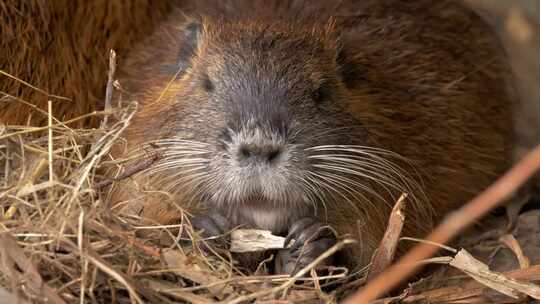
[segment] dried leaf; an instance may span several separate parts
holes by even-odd
[[[234,291],[232,287],[225,284],[216,284],[216,282],[223,281],[222,278],[217,277],[214,272],[204,268],[200,265],[189,260],[185,254],[179,251],[173,250],[168,250],[163,253],[164,258],[169,267],[173,268],[175,273],[180,276],[202,285],[212,285],[207,288],[215,297],[222,298],[226,295],[234,294]]]
[[[465,250],[463,249],[458,252],[453,260],[448,264],[459,269],[466,273],[478,282],[513,298],[519,298],[520,293],[526,294],[536,299],[540,299],[540,286],[530,283],[520,282],[516,280],[509,278],[502,274],[490,271],[487,265],[476,259]]]
[[[9,304],[16,303],[23,304],[27,304],[28,302],[20,298],[16,299],[18,298],[16,296],[5,289],[0,287],[0,304]],[[17,301],[18,299],[18,303]]]

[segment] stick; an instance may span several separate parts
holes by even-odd
[[[403,212],[405,205],[404,201],[408,194],[403,193],[396,203],[391,213],[389,220],[389,224],[384,235],[376,253],[373,258],[368,275],[368,281],[377,276],[390,266],[394,258],[397,247],[401,234],[405,219],[405,215]]]
[[[107,81],[105,101],[104,109],[105,111],[109,111],[112,107],[112,96],[113,92],[114,76],[116,68],[116,55],[115,51],[111,49],[110,51],[109,62],[108,81]],[[103,119],[101,127],[104,128],[106,127],[108,120],[108,116],[104,116]]]

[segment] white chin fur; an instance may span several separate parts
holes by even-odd
[[[272,231],[274,233],[279,233],[286,230],[288,222],[290,215],[290,211],[286,208],[283,207],[279,208],[265,208],[262,206],[247,206],[242,209],[242,216],[246,218],[251,220],[259,229],[268,230]]]

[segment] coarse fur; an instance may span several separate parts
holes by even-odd
[[[121,63],[121,84],[130,95],[122,98],[139,102],[139,111],[125,134],[129,150],[150,147],[162,155],[159,160],[135,179],[142,188],[134,192],[118,185],[114,200],[128,203],[142,191],[168,192],[168,200],[149,198],[142,205],[142,216],[163,223],[177,222],[181,216],[175,205],[194,213],[217,212],[225,216],[231,225],[266,229],[285,236],[293,223],[313,215],[342,234],[351,234],[361,241],[346,253],[347,265],[363,266],[367,264],[385,229],[389,212],[401,192],[409,193],[405,235],[420,237],[432,227],[433,221],[466,201],[490,184],[512,161],[512,101],[508,94],[508,70],[498,43],[478,16],[462,7],[458,1],[426,1],[368,0],[360,3],[353,1],[270,1],[256,5],[249,1],[197,2],[175,14],[150,37],[134,49],[127,61]]]
[[[167,15],[174,3],[168,0],[106,1],[73,1],[69,0],[35,1],[3,0],[0,5],[0,70],[33,86],[29,86],[4,74],[0,74],[0,124],[25,125],[39,126],[46,123],[47,100],[53,100],[53,116],[63,121],[103,108],[104,90],[107,81],[108,59],[109,50],[115,50],[120,60],[135,42],[151,33],[154,26]],[[67,98],[69,100],[57,98],[46,93]],[[80,125],[89,121],[80,120]]]

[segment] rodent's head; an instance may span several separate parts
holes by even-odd
[[[170,190],[182,192],[191,191],[201,199],[233,208],[243,204],[259,203],[290,206],[315,204],[331,195],[341,196],[365,191],[368,187],[358,180],[384,180],[389,176],[368,177],[370,169],[385,167],[369,162],[381,156],[375,149],[364,150],[359,146],[366,145],[366,133],[361,125],[347,110],[348,91],[346,74],[338,38],[331,23],[322,27],[303,24],[220,22],[207,21],[186,25],[182,31],[182,41],[178,55],[179,64],[174,66],[175,79],[170,82],[165,93],[161,97],[159,117],[151,118],[163,121],[161,141],[156,142],[166,151],[158,164],[152,168],[153,172],[165,172]]]

